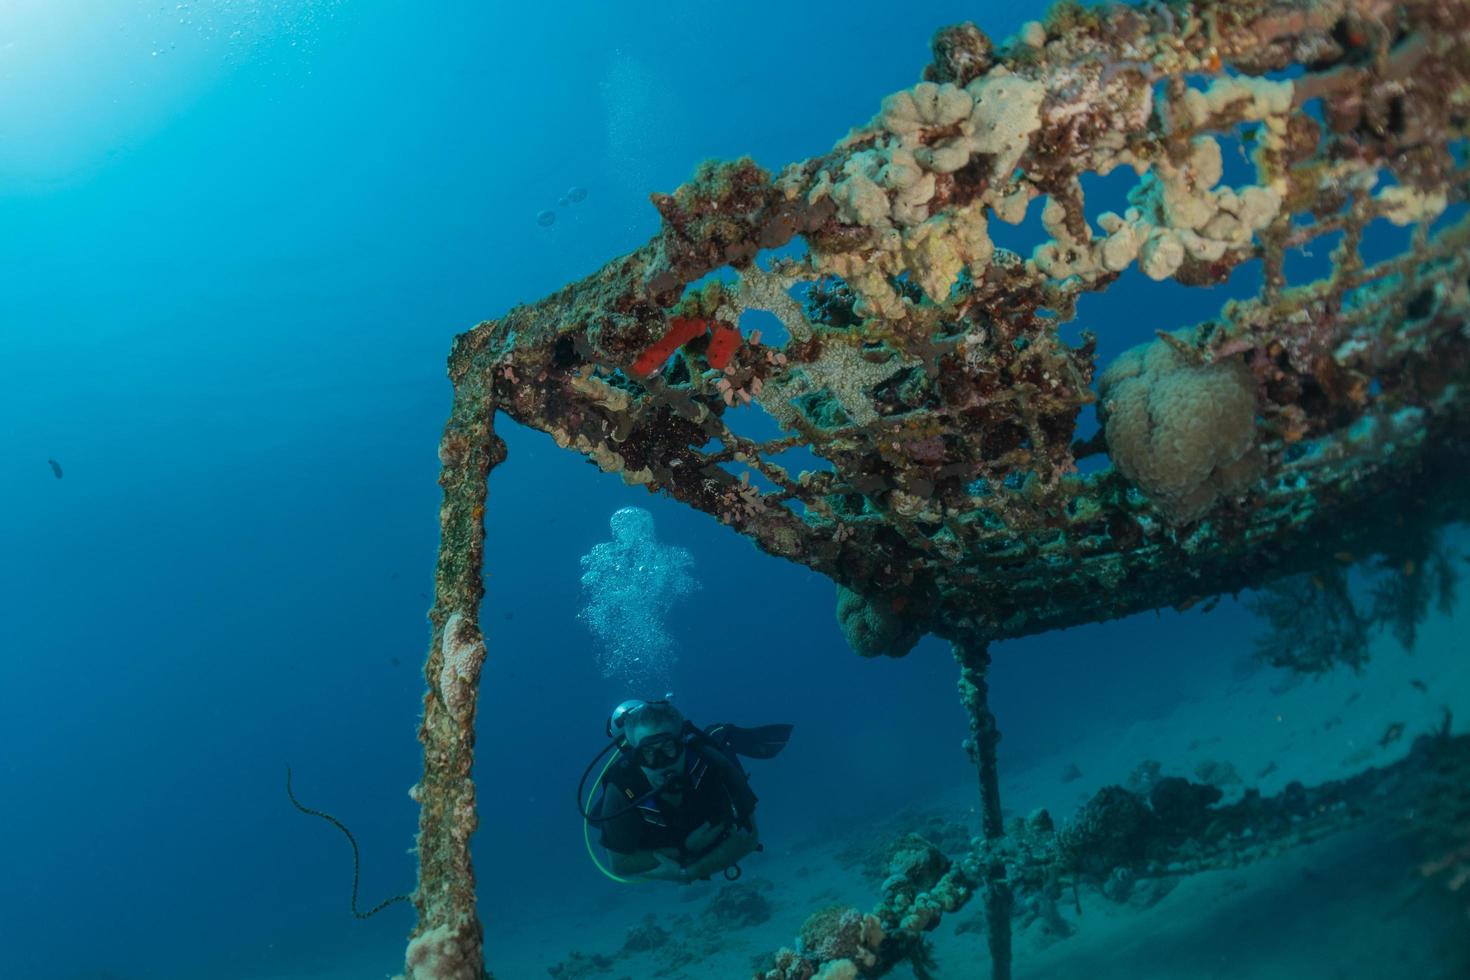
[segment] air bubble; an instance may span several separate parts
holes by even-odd
[[[631,694],[668,689],[677,656],[666,622],[673,603],[701,587],[692,575],[693,559],[686,549],[661,543],[657,538],[651,513],[640,508],[628,507],[616,511],[609,520],[613,541],[596,544],[581,560],[584,604],[580,616],[599,643],[597,664],[603,676],[622,681]]]

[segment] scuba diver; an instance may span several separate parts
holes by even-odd
[[[739,860],[762,848],[753,816],[757,798],[737,757],[768,759],[778,754],[788,741],[792,725],[774,725],[748,729],[722,723],[702,730],[687,721],[667,697],[656,701],[629,700],[616,706],[605,728],[611,741],[585,769],[577,794],[588,850],[600,870],[615,880],[666,880],[686,884],[723,872],[728,881],[740,877]],[[594,783],[593,794],[603,789],[597,806],[583,809],[583,790],[588,776],[604,755],[617,750]],[[588,826],[601,827],[600,843],[608,852],[612,871],[604,867],[592,850]]]

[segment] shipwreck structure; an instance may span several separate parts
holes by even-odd
[[[409,977],[478,980],[484,965],[468,842],[477,822],[471,771],[478,676],[486,651],[478,625],[487,474],[506,457],[493,425],[499,412],[610,472],[704,511],[774,556],[802,563],[837,583],[839,621],[859,653],[902,655],[926,632],[954,643],[990,839],[1003,837],[985,676],[990,642],[1197,600],[1380,549],[1395,531],[1379,518],[1389,508],[1444,522],[1470,513],[1470,224],[1462,207],[1470,188],[1470,5],[1462,0],[1152,0],[1141,5],[1064,3],[1002,43],[968,23],[938,31],[921,82],[888,96],[826,154],[771,173],[747,159],[703,164],[687,185],[652,197],[663,227],[646,245],[536,303],[518,307],[457,337],[449,361],[454,403],[440,446],[444,503],[422,737],[419,922],[407,954]],[[1082,297],[1132,274],[1196,287],[1226,282],[1246,265],[1261,289],[1200,324],[1158,323],[1158,339],[1099,366],[1090,333],[1073,345],[1060,336]],[[1007,864],[998,859],[981,869],[996,977],[1009,973]],[[1126,202],[1106,211],[1088,199],[1086,180],[1116,171],[1133,175]],[[1331,256],[1330,273],[1311,281],[1288,281],[1288,257],[1308,246]],[[998,226],[1038,224],[1043,242],[1026,256],[994,244]],[[1403,247],[1383,258],[1364,245],[1383,229],[1402,229]],[[1225,182],[1227,153],[1245,153],[1251,178]],[[798,473],[782,456],[800,447],[824,464]],[[754,413],[774,419],[780,437],[752,438]],[[1079,439],[1079,418],[1094,403],[1103,428]],[[781,976],[804,977],[828,966],[795,958]],[[1107,466],[1077,464],[1105,452]]]

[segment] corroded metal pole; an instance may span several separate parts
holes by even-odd
[[[424,775],[411,794],[421,806],[418,837],[419,883],[413,899],[420,915],[406,954],[407,980],[481,980],[484,975],[483,931],[476,912],[475,881],[468,842],[478,823],[474,785],[471,779],[479,673],[487,651],[477,620],[483,589],[484,516],[488,474],[507,454],[493,427],[495,402],[483,385],[461,377],[456,380],[454,403],[439,448],[444,496],[440,514],[441,538],[436,574],[431,645],[424,673],[428,684],[419,738],[424,748]]]
[[[967,712],[971,734],[967,747],[979,775],[983,833],[987,841],[996,841],[1004,835],[1004,828],[1000,799],[996,748],[1001,737],[995,717],[989,708],[987,674],[990,661],[987,644],[961,640],[953,643],[953,653],[961,668],[961,675],[958,685],[962,702]],[[1011,923],[1012,895],[1004,863],[993,853],[985,869],[987,939],[992,961],[992,980],[1009,980],[1011,973]]]

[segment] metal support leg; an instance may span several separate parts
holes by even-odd
[[[968,715],[971,734],[969,753],[978,770],[982,808],[982,825],[985,838],[993,842],[1004,836],[1004,830],[998,781],[996,750],[1000,735],[996,721],[988,706],[988,686],[986,677],[990,661],[987,645],[957,641],[953,646],[954,655],[962,670],[958,685],[962,702]],[[987,868],[985,905],[988,946],[991,954],[993,980],[1011,980],[1011,915],[1013,898],[1003,861],[996,859]]]
[[[427,688],[419,737],[424,749],[424,774],[412,794],[421,806],[418,837],[419,883],[413,900],[420,915],[406,953],[406,980],[480,980],[484,977],[483,928],[476,912],[474,875],[468,842],[478,823],[475,788],[471,779],[479,676],[487,652],[477,618],[483,593],[484,516],[488,474],[505,458],[505,446],[493,431],[494,401],[475,384],[458,385],[450,418],[440,444],[444,498],[440,512],[441,536],[432,612],[432,642],[425,669]]]

